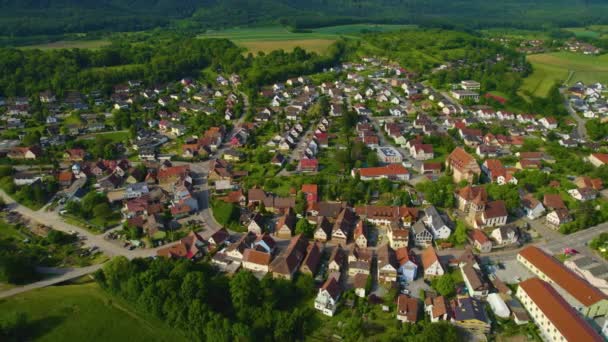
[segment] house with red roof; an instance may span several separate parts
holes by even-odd
[[[318,160],[316,159],[301,159],[299,165],[299,167],[300,171],[305,172],[314,172],[318,171],[319,165]]]
[[[401,164],[395,163],[393,164],[389,164],[385,166],[354,169],[351,172],[351,176],[356,177],[356,175],[359,175],[361,180],[367,181],[368,180],[386,179],[403,181],[404,180],[409,180],[410,176],[409,171]]]
[[[303,184],[301,188],[301,191],[305,194],[307,202],[308,203],[316,203],[318,200],[318,188],[317,184]]]
[[[69,149],[64,152],[63,157],[65,160],[74,161],[82,161],[84,160],[86,155],[86,151],[83,149],[76,148],[74,149]]]
[[[608,164],[608,154],[606,153],[592,153],[588,158],[589,162],[595,166],[596,167],[600,167],[600,166]]]
[[[489,253],[492,249],[492,243],[488,236],[484,232],[483,230],[476,229],[469,231],[469,240],[478,251],[482,253]]]
[[[463,180],[465,180],[471,183],[475,180],[475,178],[480,176],[481,170],[474,157],[467,153],[464,149],[460,147],[456,147],[446,160],[446,168],[453,170],[453,180],[457,183]]]

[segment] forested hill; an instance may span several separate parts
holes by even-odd
[[[0,0],[0,36],[20,36],[98,31],[128,31],[163,26],[192,29],[215,28],[278,22],[300,28],[358,22],[378,22],[411,23],[423,25],[450,25],[473,28],[495,26],[539,27],[548,25],[563,26],[576,26],[608,22],[608,2],[604,0],[381,0],[132,0],[128,1],[116,0]]]

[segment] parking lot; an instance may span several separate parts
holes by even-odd
[[[530,278],[535,276],[530,272],[520,263],[515,259],[509,259],[500,262],[504,267],[500,268],[498,267],[494,267],[495,273],[503,282],[510,284],[518,283],[522,281]]]

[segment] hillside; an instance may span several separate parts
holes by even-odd
[[[280,23],[300,28],[315,27],[338,24],[362,22],[406,23],[424,25],[460,26],[472,28],[498,26],[537,27],[548,24],[565,27],[604,23],[608,20],[608,4],[600,0],[539,0],[535,1],[521,0],[486,1],[482,0],[279,0],[157,0],[153,1],[135,0],[126,2],[115,0],[0,0],[0,31],[5,36],[24,36],[101,31],[130,31],[163,26],[191,30],[259,24]]]

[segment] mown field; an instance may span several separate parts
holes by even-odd
[[[55,286],[29,292],[5,299],[0,300],[0,315],[15,311],[24,312],[28,317],[30,324],[31,340],[42,341],[128,341],[132,342],[141,341],[185,341],[186,339],[169,328],[159,321],[135,312],[120,301],[110,297],[100,289],[96,283],[89,283],[80,285]]]
[[[48,43],[31,45],[20,47],[22,49],[39,49],[43,50],[56,49],[70,49],[74,48],[87,49],[97,49],[110,44],[110,41],[106,40],[85,40],[81,41],[75,40],[77,41],[60,41]]]
[[[211,31],[199,36],[201,38],[223,38],[230,39],[238,45],[245,47],[248,52],[256,53],[260,52],[268,52],[279,49],[289,51],[298,46],[309,51],[313,51],[319,53],[324,53],[330,45],[342,36],[353,37],[365,32],[384,32],[410,28],[415,27],[410,25],[385,25],[363,24],[356,24],[352,25],[346,25],[326,27],[300,32],[293,32],[281,26],[262,27],[254,28],[236,28],[217,31]]]
[[[556,52],[543,54],[531,55],[526,58],[533,64],[534,72],[529,77],[525,79],[522,89],[528,91],[537,96],[545,96],[552,85],[556,82],[566,82],[570,84],[580,81],[587,83],[600,82],[604,83],[608,82],[608,55],[594,56],[585,55],[566,52]]]

